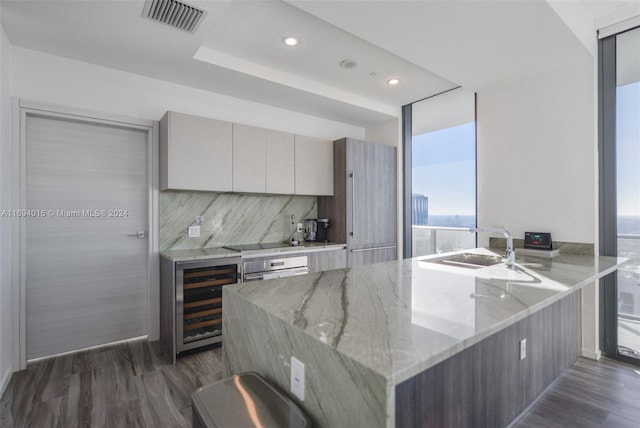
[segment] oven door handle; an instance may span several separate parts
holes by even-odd
[[[263,273],[255,273],[253,274],[245,274],[244,277],[244,281],[247,282],[247,281],[262,280],[263,278]]]

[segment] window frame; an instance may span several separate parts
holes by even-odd
[[[412,226],[412,149],[412,128],[413,120],[412,115],[413,111],[412,106],[417,103],[446,93],[462,87],[458,86],[428,97],[418,100],[406,105],[402,106],[402,139],[403,157],[402,161],[403,175],[403,240],[402,257],[405,259],[413,257],[412,250],[413,241]],[[475,210],[476,226],[478,222],[478,160],[477,103],[478,95],[474,92],[474,148],[475,152],[474,156],[475,166]],[[477,233],[475,236],[475,245],[477,248]]]

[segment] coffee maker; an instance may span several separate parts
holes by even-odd
[[[330,225],[329,219],[306,219],[305,240],[311,242],[329,242],[328,235],[328,229]]]
[[[329,242],[328,235],[328,231],[330,224],[329,219],[324,218],[326,219],[317,219],[317,232],[316,237],[317,241],[322,242]]]

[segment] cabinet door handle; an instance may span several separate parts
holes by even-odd
[[[392,246],[387,246],[377,247],[362,249],[355,249],[349,250],[353,253],[365,252],[372,251],[390,249],[396,249],[396,246],[394,245]]]
[[[129,234],[127,235],[128,237],[143,238],[145,237],[145,231],[138,231],[137,233],[133,234]]]
[[[349,235],[353,237],[354,235],[355,228],[356,224],[356,219],[355,196],[356,189],[355,184],[355,175],[354,171],[350,171],[349,176],[351,178],[352,184],[351,202],[352,220],[351,229],[352,229]]]

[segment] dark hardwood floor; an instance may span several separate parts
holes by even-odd
[[[595,427],[636,428],[640,427],[640,367],[603,358],[597,362],[581,357],[553,386],[549,391],[511,427],[516,428],[553,428],[567,427],[586,428]]]
[[[48,359],[29,364],[27,369],[14,374],[0,402],[0,427],[14,428],[25,427],[191,427],[191,395],[198,387],[215,382],[221,378],[222,356],[220,348],[180,358],[175,365],[168,364],[160,356],[159,342],[133,341],[111,346]]]
[[[40,361],[30,364],[26,370],[14,374],[0,402],[0,427],[14,428],[25,427],[191,427],[191,393],[199,387],[221,379],[222,357],[220,348],[180,358],[176,365],[167,364],[160,356],[158,343],[135,341]],[[598,362],[580,358],[556,383],[513,427],[518,428],[587,427],[640,427],[640,367],[633,366],[605,359]]]

